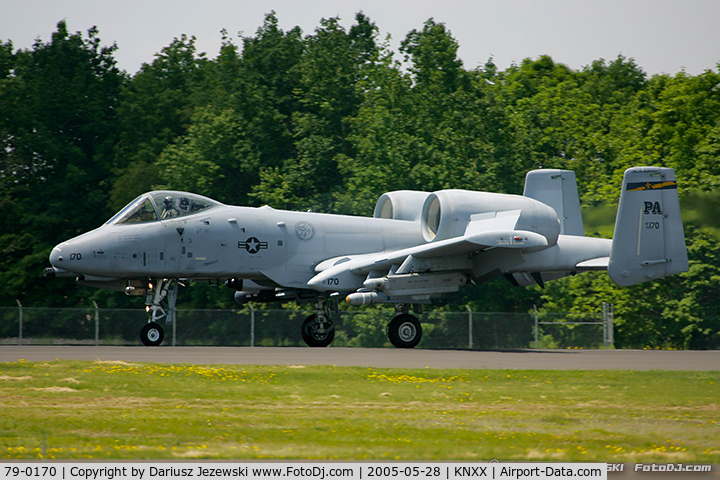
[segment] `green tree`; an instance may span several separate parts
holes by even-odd
[[[228,203],[253,204],[256,199],[248,195],[260,181],[260,171],[283,165],[287,158],[295,158],[295,140],[292,134],[292,115],[300,106],[293,93],[298,81],[295,68],[304,50],[299,27],[285,33],[279,29],[273,12],[266,16],[264,24],[254,37],[244,37],[242,51],[225,36],[219,57],[207,63],[206,73],[196,95],[199,101],[191,118],[186,134],[178,137],[164,149],[157,164],[162,181],[157,184],[172,188],[194,190]]]
[[[457,43],[446,28],[430,19],[421,31],[413,30],[404,41],[401,48],[410,64],[408,74],[403,73],[401,66],[392,61],[392,52],[381,48],[379,60],[357,86],[363,94],[359,111],[349,122],[352,132],[349,138],[354,147],[355,156],[340,158],[340,165],[345,181],[345,192],[339,194],[339,205],[349,213],[370,213],[377,197],[386,191],[405,189],[430,191],[447,188],[490,189],[503,192],[517,183],[508,173],[516,170],[506,157],[506,120],[501,97],[481,75],[464,71],[456,55]]]
[[[217,112],[210,107],[197,109],[188,133],[164,149],[157,163],[166,184],[161,186],[182,190],[196,192],[228,202],[246,204],[248,200],[247,194],[256,182],[259,163],[256,145],[242,136],[247,127],[242,118],[233,110],[229,109]]]
[[[271,166],[261,171],[261,182],[254,193],[259,199],[280,206],[309,207],[325,211],[332,210],[336,193],[342,190],[343,180],[338,167],[338,160],[353,157],[352,145],[348,138],[350,131],[347,120],[356,115],[361,99],[356,88],[357,83],[377,60],[378,50],[376,43],[377,28],[364,14],[358,14],[354,25],[347,32],[340,24],[338,18],[323,19],[313,35],[304,38],[305,51],[294,70],[299,82],[293,91],[300,107],[293,112],[291,117],[295,156],[286,160],[282,166]]]
[[[115,151],[118,166],[112,187],[111,198],[112,206],[117,210],[141,193],[152,189],[156,183],[165,183],[155,163],[163,149],[177,138],[187,132],[196,104],[194,93],[204,78],[207,61],[204,54],[196,51],[195,38],[183,35],[161,50],[152,63],[144,63],[139,72],[123,88],[118,113],[121,130],[121,135]]]
[[[405,54],[405,60],[411,62],[409,69],[419,87],[433,91],[446,92],[454,92],[462,85],[467,85],[467,73],[463,69],[462,61],[457,57],[458,43],[452,36],[443,23],[437,23],[431,18],[425,22],[422,31],[414,30],[410,31],[401,44],[400,51]]]
[[[116,113],[118,107],[120,90],[127,77],[117,69],[113,56],[116,46],[102,47],[97,28],[91,28],[84,39],[81,33],[70,34],[64,21],[59,23],[49,42],[37,40],[31,50],[20,50],[11,56],[11,44],[5,44],[0,55],[0,103],[3,113],[0,117],[0,130],[3,160],[0,176],[2,211],[0,215],[0,248],[4,254],[0,264],[3,285],[1,301],[6,302],[19,298],[45,305],[53,301],[51,292],[56,286],[40,288],[40,276],[51,247],[60,241],[101,225],[109,216],[107,192],[110,186],[113,167],[113,150],[119,131]]]

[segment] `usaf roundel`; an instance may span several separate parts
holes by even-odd
[[[245,249],[248,253],[252,254],[256,254],[262,249],[268,249],[268,242],[263,242],[259,241],[256,237],[250,237],[244,242],[238,242],[238,248]]]
[[[314,226],[310,223],[305,221],[302,221],[295,224],[295,232],[298,238],[303,241],[311,241],[315,234],[315,230]]]

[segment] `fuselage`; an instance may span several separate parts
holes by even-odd
[[[307,283],[317,274],[316,267],[332,258],[332,265],[340,265],[346,257],[393,252],[427,243],[420,221],[350,216],[278,210],[266,206],[259,208],[228,206],[202,196],[182,192],[160,191],[141,195],[101,227],[60,244],[52,250],[50,260],[56,275],[79,276],[86,282],[119,282],[136,279],[167,278],[190,279],[247,279],[273,286],[295,289],[317,288]],[[545,279],[556,278],[578,271],[577,265],[587,260],[609,256],[611,240],[559,234],[548,247],[530,250],[490,248],[472,255],[460,254],[429,263],[431,270],[458,270],[477,278],[489,278],[498,274],[522,274],[528,272],[545,272]],[[365,278],[351,276],[345,292],[361,288]]]
[[[161,214],[142,221],[123,222],[113,219],[101,227],[60,244],[53,249],[49,260],[57,271],[92,277],[119,279],[149,278],[226,279],[232,278],[269,279],[284,287],[302,287],[314,275],[313,267],[322,261],[335,256],[370,253],[405,248],[423,242],[418,223],[408,221],[277,210],[267,207],[256,208],[230,206],[214,203],[210,207],[181,216],[159,218]],[[163,192],[167,197],[181,195],[177,192]]]

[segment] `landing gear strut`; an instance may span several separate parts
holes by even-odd
[[[304,321],[301,328],[302,338],[309,347],[327,347],[332,343],[335,333],[335,329],[330,317],[329,310],[325,299],[320,298],[316,303],[317,313],[309,316]]]
[[[165,324],[172,324],[175,316],[175,307],[177,299],[179,283],[177,279],[158,279],[157,285],[151,286],[146,301],[146,309],[150,315],[147,323],[142,329],[140,335],[141,342],[147,346],[159,346],[162,342],[164,338],[164,332],[158,321],[165,317]],[[163,304],[167,307],[167,311],[163,308]],[[167,298],[167,302],[163,301]]]

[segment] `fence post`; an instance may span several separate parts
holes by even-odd
[[[535,328],[535,348],[538,349],[539,347],[539,321],[538,310],[536,305],[533,305],[534,318]]]
[[[23,308],[22,304],[19,299],[16,299],[17,304],[19,308],[19,329],[18,346],[22,345],[23,333]]]
[[[607,306],[607,302],[603,301],[601,305],[602,309],[603,336],[603,347],[607,349],[608,343],[608,327]]]
[[[608,340],[609,346],[614,347],[614,310],[612,302],[611,304],[610,302],[608,310]]]
[[[95,314],[94,318],[95,322],[95,346],[99,346],[99,308],[96,302],[96,301],[93,300],[93,304],[95,309]]]
[[[468,322],[469,344],[469,349],[472,350],[473,348],[473,313],[470,306],[466,304],[466,306],[468,313]]]
[[[255,312],[252,303],[248,304],[250,311],[250,322],[251,326],[250,339],[250,346],[253,347],[255,346]]]

